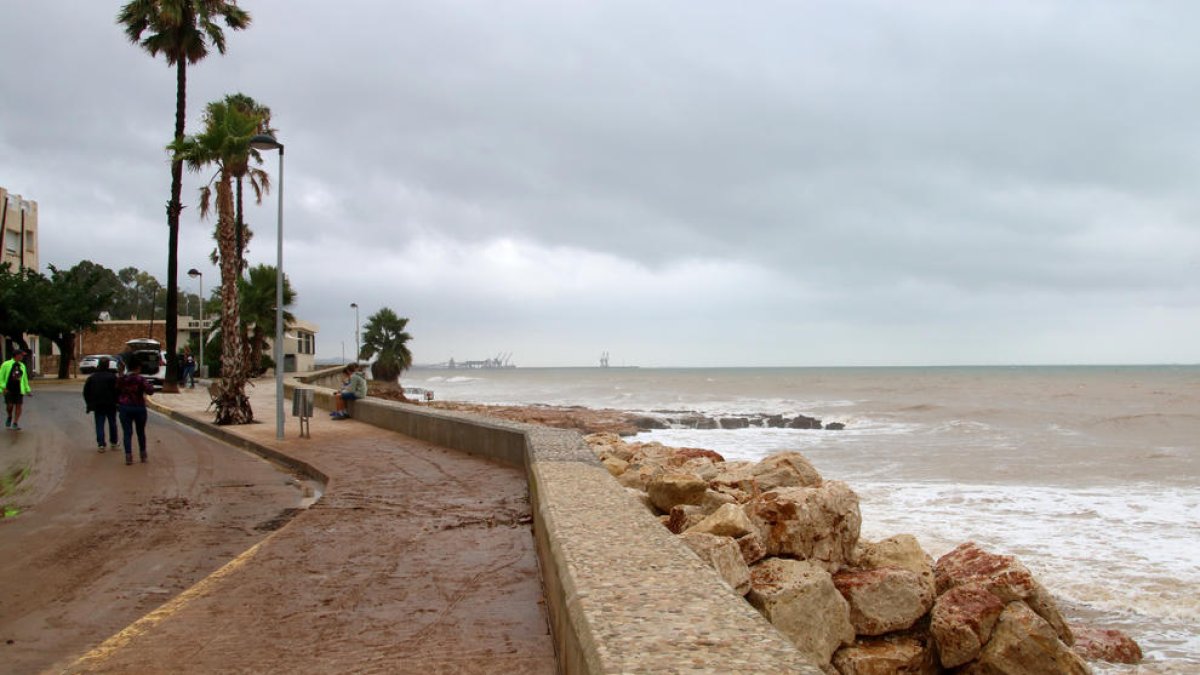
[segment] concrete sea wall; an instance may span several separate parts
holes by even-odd
[[[821,673],[805,657],[615,481],[576,432],[486,418],[476,415],[370,398],[352,403],[352,414],[357,420],[450,448],[522,467],[527,475],[533,525],[548,613],[561,671],[565,673]],[[287,384],[289,397],[296,386],[311,388],[317,407],[331,409],[341,370],[336,368],[302,376]]]

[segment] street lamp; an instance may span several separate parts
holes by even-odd
[[[276,140],[272,135],[260,134],[250,138],[250,146],[258,150],[278,150],[279,154],[277,232],[276,307],[276,317],[274,350],[276,395],[276,440],[283,440],[284,436],[283,337],[283,223],[284,145]]]
[[[199,313],[200,327],[200,334],[199,353],[197,367],[200,377],[206,377],[207,373],[205,369],[204,357],[205,349],[204,311],[203,274],[195,268],[191,268],[187,273],[190,278],[199,278],[199,291],[200,309]]]
[[[354,355],[355,363],[358,361],[360,352],[360,341],[359,334],[360,328],[358,307],[357,303],[351,303],[351,307],[355,309],[355,351]]]

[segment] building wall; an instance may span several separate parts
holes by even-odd
[[[130,339],[152,337],[165,346],[165,326],[162,320],[156,319],[151,327],[149,320],[111,320],[98,322],[95,327],[79,334],[76,341],[76,358],[90,354],[116,354],[124,351],[126,342]],[[284,352],[288,372],[311,372],[315,367],[315,350],[318,325],[305,321],[297,321],[285,329]],[[179,316],[177,342],[181,349],[199,330],[199,321],[187,316]],[[207,337],[211,339],[211,319],[205,319]],[[273,340],[268,340],[269,348],[273,355]]]
[[[23,199],[21,195],[11,193],[8,189],[0,186],[0,264],[9,263],[12,272],[24,269],[39,271],[38,216],[38,206],[36,201]],[[26,340],[33,352],[30,365],[33,373],[43,372],[43,366],[40,362],[38,336],[26,336]],[[8,358],[10,352],[6,343],[2,348],[4,358]]]
[[[0,221],[3,225],[3,238],[0,242],[0,263],[11,263],[11,270],[24,269],[39,270],[38,221],[38,206],[36,201],[22,199],[21,195],[12,193],[0,186]]]

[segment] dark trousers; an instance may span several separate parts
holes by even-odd
[[[107,424],[109,431],[110,445],[115,447],[118,441],[117,430],[117,413],[115,409],[111,409],[106,411],[96,410],[93,411],[97,444],[101,446],[105,445],[105,423],[107,420]]]
[[[119,405],[119,414],[123,435],[123,444],[126,457],[132,457],[132,438],[135,427],[141,457],[146,457],[146,440],[145,429],[147,421],[147,409],[143,406]]]

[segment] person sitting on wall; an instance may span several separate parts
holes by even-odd
[[[349,418],[347,407],[348,402],[367,397],[368,387],[366,379],[359,370],[357,364],[348,364],[343,372],[349,378],[344,384],[342,390],[334,394],[335,411],[330,414],[336,420]]]

